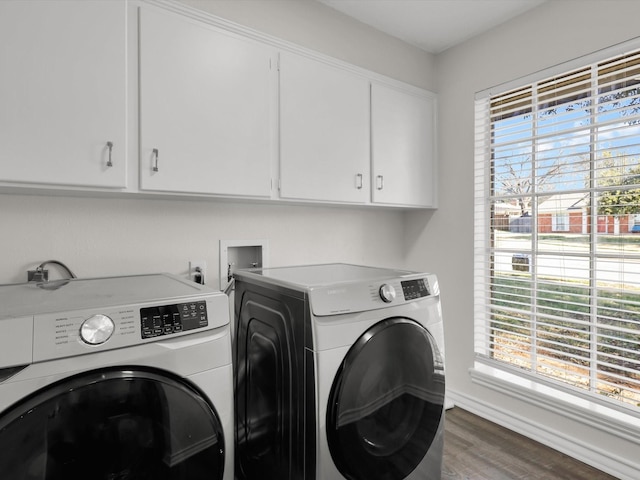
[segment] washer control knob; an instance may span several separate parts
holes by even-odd
[[[106,342],[112,335],[115,329],[115,324],[111,318],[105,315],[97,314],[86,319],[82,324],[80,330],[80,338],[86,343],[92,345],[98,345]]]
[[[380,288],[379,290],[379,294],[382,300],[386,303],[390,303],[394,300],[396,296],[396,292],[394,287],[391,285],[387,284],[383,284]]]

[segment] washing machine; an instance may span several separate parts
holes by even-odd
[[[233,378],[228,303],[226,295],[168,274],[68,280],[0,286],[0,476],[4,480],[78,480],[82,479],[127,480],[233,480]]]
[[[443,328],[438,283],[436,275],[344,264],[328,264],[238,271],[235,276],[235,305],[236,327],[235,348],[236,476],[242,480],[267,478],[325,480],[437,480],[441,478],[443,447],[445,381]]]

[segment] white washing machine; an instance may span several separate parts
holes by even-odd
[[[443,445],[445,381],[443,325],[436,275],[341,264],[246,270],[236,273],[235,313],[237,322],[236,345],[236,475],[240,480],[259,478],[337,480],[439,480],[441,476]]]
[[[0,473],[3,480],[78,480],[82,479],[137,480],[233,480],[233,395],[230,333],[227,296],[170,274],[69,280],[0,286]]]

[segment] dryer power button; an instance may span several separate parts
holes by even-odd
[[[98,345],[108,341],[115,329],[115,325],[112,319],[105,315],[97,314],[90,317],[83,322],[80,329],[80,336],[85,343],[92,345]]]
[[[394,300],[396,296],[396,292],[394,287],[392,285],[384,284],[380,287],[379,292],[379,294],[382,300],[386,303],[390,303]]]

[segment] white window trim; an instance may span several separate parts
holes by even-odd
[[[640,48],[640,36],[624,42],[608,47],[574,59],[548,68],[514,80],[493,86],[481,91],[477,92],[475,96],[475,100],[489,99],[492,95],[518,88],[524,85],[531,84],[546,78],[565,73],[569,71],[583,67],[586,65],[596,63],[611,57],[632,53]]]
[[[474,182],[475,189],[474,242],[474,314],[476,362],[469,372],[473,382],[521,401],[580,422],[599,430],[640,445],[640,415],[623,406],[609,405],[606,399],[601,402],[580,395],[544,379],[510,366],[482,358],[478,355],[486,355],[489,346],[483,346],[485,325],[484,302],[488,297],[488,284],[485,280],[490,230],[490,220],[487,214],[490,188],[486,162],[475,161]],[[619,55],[630,53],[640,49],[640,36],[628,41],[592,53],[512,81],[489,88],[476,94],[475,114],[476,120],[484,118],[488,130],[489,118],[483,113],[489,110],[490,96],[529,84]],[[480,151],[476,140],[474,150],[475,157],[487,158],[487,152]]]
[[[528,378],[508,368],[501,368],[477,360],[469,372],[473,383],[480,385],[529,404],[566,417],[606,433],[637,444],[640,443],[640,418],[629,414],[619,409],[614,405],[609,407],[568,392],[559,385],[553,385],[552,381],[546,382],[542,379],[534,378]]]

